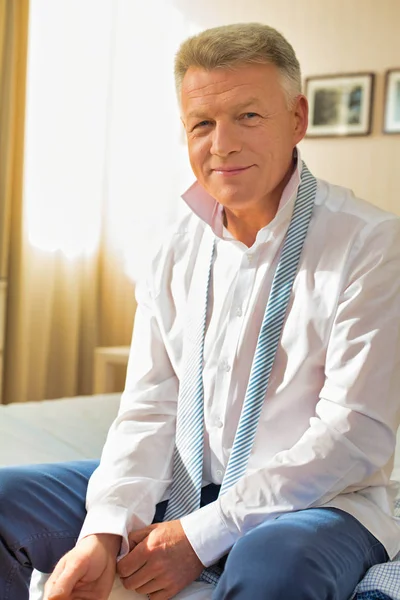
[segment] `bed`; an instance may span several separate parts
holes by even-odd
[[[120,394],[102,394],[104,395],[86,396],[23,404],[0,405],[0,466],[15,464],[50,462],[85,459],[95,459],[99,457],[109,426],[116,414],[118,409]],[[176,600],[210,600],[212,588],[209,584],[196,582],[176,596]],[[109,600],[143,600],[145,596],[125,590],[117,578]],[[44,584],[48,576],[34,572],[31,585],[30,600],[42,600]],[[400,482],[400,433],[399,431],[396,457],[393,478]],[[400,579],[399,580],[399,596],[393,595],[393,600],[400,599]],[[398,563],[398,572],[400,577],[400,563]]]

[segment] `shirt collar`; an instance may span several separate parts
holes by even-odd
[[[216,236],[226,239],[233,239],[231,235],[223,225],[223,206],[214,199],[201,185],[198,181],[195,181],[189,189],[182,194],[183,199],[194,214],[211,227]],[[290,217],[300,182],[302,169],[302,162],[299,149],[296,147],[294,153],[296,164],[295,168],[289,181],[283,191],[275,218],[267,227],[267,228],[279,222],[284,218],[290,218]],[[260,231],[265,231],[265,227]]]

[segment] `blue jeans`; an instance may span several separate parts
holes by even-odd
[[[223,574],[213,596],[214,600],[348,600],[353,590],[368,568],[377,563],[386,561],[388,557],[382,545],[355,519],[343,511],[325,508],[308,510],[286,514],[251,531],[238,541],[227,557]],[[88,479],[98,464],[95,460],[56,464],[10,467],[0,469],[0,600],[27,600],[29,596],[29,582],[33,568],[50,573],[61,556],[74,546],[85,516],[85,498]],[[202,492],[202,504],[207,504],[217,498],[219,486],[210,485]],[[166,507],[165,502],[158,504],[154,520],[161,521]]]

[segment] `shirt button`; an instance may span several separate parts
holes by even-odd
[[[218,428],[222,428],[223,426],[223,422],[219,419],[218,418],[215,422],[215,426]]]
[[[236,310],[236,316],[241,317],[242,315],[242,311],[241,307],[237,307]]]
[[[226,372],[229,372],[231,368],[230,366],[226,360],[222,360],[219,366],[219,368],[222,370]]]
[[[248,254],[247,257],[249,262],[251,263],[254,257],[254,255],[252,254]]]
[[[223,478],[223,471],[221,470],[217,470],[216,473],[217,477],[221,479]]]

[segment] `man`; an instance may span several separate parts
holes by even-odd
[[[400,220],[354,197],[349,191],[315,179],[301,160],[297,147],[307,131],[307,101],[301,93],[300,69],[292,47],[278,32],[264,25],[246,24],[211,29],[183,43],[176,58],[177,90],[196,184],[184,195],[191,211],[176,227],[155,258],[148,280],[137,288],[138,305],[127,378],[118,418],[111,427],[99,468],[91,475],[87,497],[88,512],[77,545],[59,561],[46,587],[46,599],[107,599],[117,570],[126,588],[136,590],[154,600],[167,600],[198,578],[217,581],[213,599],[347,600],[368,568],[395,555],[400,546],[400,530],[392,515],[392,493],[389,481],[399,418]],[[26,598],[27,568],[52,566],[73,543],[83,522],[86,485],[95,465],[88,463],[6,471],[2,478],[3,497],[25,498],[18,511],[3,499],[2,563],[2,600]],[[16,541],[16,522],[24,523],[25,540]]]

